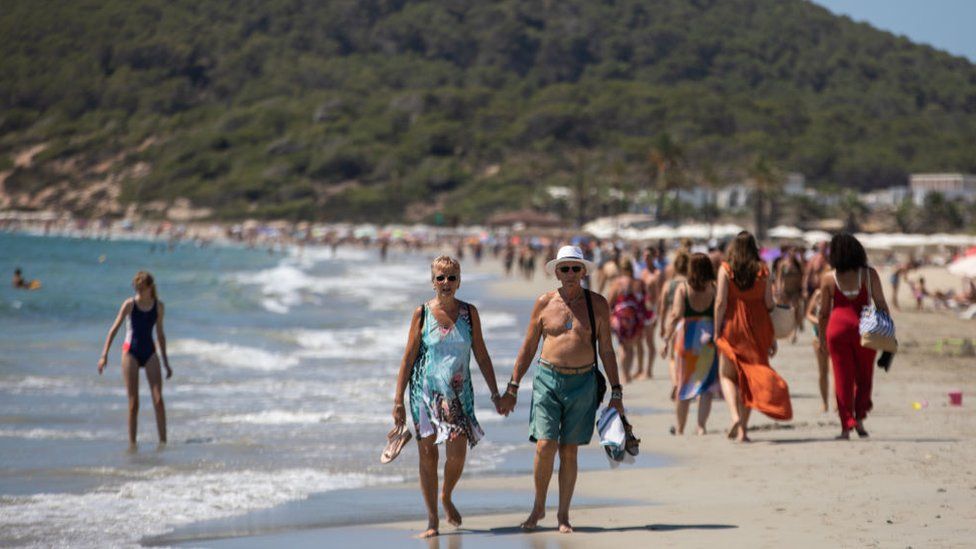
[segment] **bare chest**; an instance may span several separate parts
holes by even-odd
[[[591,331],[586,304],[582,299],[568,306],[560,301],[551,302],[543,312],[541,316],[543,332],[546,338],[573,336],[589,340]]]

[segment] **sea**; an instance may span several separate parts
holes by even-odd
[[[38,279],[42,287],[33,291],[15,290],[6,279],[0,287],[0,545],[95,547],[137,546],[141,540],[196,522],[232,517],[300,500],[313,494],[416,481],[416,457],[380,464],[379,459],[391,421],[392,398],[411,311],[431,295],[428,255],[394,251],[382,262],[377,250],[354,248],[254,249],[233,245],[174,244],[143,238],[89,238],[0,233],[0,267],[8,277],[19,266],[28,280]],[[140,379],[139,444],[130,450],[126,432],[127,400],[119,366],[124,330],[116,336],[104,375],[98,375],[96,366],[106,335],[123,301],[132,295],[131,279],[138,270],[151,271],[166,309],[165,330],[174,376],[163,384],[170,443],[158,445],[154,414],[144,375]],[[494,275],[465,271],[459,297],[479,306],[486,340],[500,381],[508,380],[532,301],[494,296],[489,292]],[[492,436],[503,420],[493,410],[484,381],[472,358],[477,415],[488,436],[468,455],[465,476],[496,473],[516,450],[526,448],[527,396],[515,417],[504,419],[513,435]],[[417,516],[424,516],[417,491]]]

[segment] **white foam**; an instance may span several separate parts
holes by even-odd
[[[63,396],[77,396],[82,394],[99,393],[106,393],[105,388],[97,385],[87,386],[77,378],[70,379],[66,378],[35,376],[27,376],[20,378],[9,378],[0,380],[0,391],[12,394],[39,394],[50,395],[55,394]]]
[[[396,310],[407,304],[410,290],[420,290],[428,284],[429,270],[425,265],[385,264],[344,262],[345,271],[340,275],[323,277],[311,275],[305,270],[311,267],[309,261],[293,257],[284,259],[275,267],[254,272],[238,273],[230,278],[241,284],[260,286],[262,295],[261,304],[266,310],[282,315],[304,302],[319,302],[325,296],[343,296],[364,302],[370,310]]]
[[[221,423],[239,424],[243,423],[259,425],[313,424],[326,422],[335,415],[331,412],[310,412],[283,410],[267,410],[258,413],[242,414],[222,416],[217,420]]]
[[[221,342],[212,342],[194,339],[179,339],[172,342],[169,347],[169,355],[187,357],[191,362],[200,361],[227,367],[266,371],[284,370],[298,365],[299,361],[298,357],[271,352],[258,348],[237,345]]]
[[[517,319],[515,315],[509,313],[490,311],[479,311],[479,316],[483,332],[504,331],[509,331],[513,329],[517,326]]]
[[[118,432],[78,430],[69,430],[42,428],[26,429],[13,429],[5,428],[0,430],[0,437],[20,438],[27,439],[58,440],[110,440],[118,437]]]
[[[82,494],[59,493],[7,498],[0,510],[0,528],[6,539],[28,539],[42,546],[98,547],[137,546],[141,537],[162,534],[177,526],[199,521],[233,516],[303,498],[315,492],[362,487],[367,485],[402,480],[394,477],[378,478],[356,473],[336,474],[310,469],[288,469],[270,472],[252,470],[177,474],[165,469],[150,470],[147,478],[99,488],[95,491]]]
[[[407,339],[408,323],[391,327],[382,327],[378,326],[344,330],[299,330],[284,335],[293,337],[304,350],[296,352],[297,356],[313,358],[329,358],[358,359],[387,361],[397,359],[402,356]]]

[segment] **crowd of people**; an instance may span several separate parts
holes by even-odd
[[[449,523],[460,526],[462,518],[452,500],[467,450],[485,436],[475,416],[468,361],[474,352],[498,414],[507,416],[516,406],[521,382],[542,343],[534,374],[528,436],[536,445],[534,468],[535,503],[521,528],[532,531],[545,516],[545,500],[556,456],[560,457],[558,523],[561,532],[573,532],[568,513],[576,480],[578,447],[590,442],[606,382],[611,388],[608,406],[624,417],[624,384],[652,376],[656,347],[668,362],[675,416],[672,434],[683,435],[692,402],[697,402],[697,434],[705,434],[713,398],[725,398],[731,416],[726,436],[740,442],[749,442],[749,416],[754,409],[776,420],[789,421],[793,416],[789,385],[770,363],[778,351],[777,337],[794,341],[808,319],[813,327],[824,412],[828,410],[827,362],[833,365],[836,407],[841,427],[838,439],[869,436],[864,422],[871,407],[874,350],[862,346],[858,325],[861,312],[868,304],[887,314],[887,304],[877,271],[868,265],[866,252],[854,235],[840,234],[808,251],[791,245],[763,254],[752,234],[744,231],[729,242],[700,247],[686,240],[670,251],[664,244],[624,248],[591,240],[560,246],[544,265],[559,285],[536,300],[511,378],[501,393],[481,332],[476,308],[456,298],[461,280],[460,261],[444,255],[430,265],[434,298],[415,310],[396,386],[392,419],[401,429],[407,421],[405,393],[410,395],[410,410],[420,446],[420,483],[429,516],[425,538],[439,534],[437,444],[445,443],[447,456],[440,499]],[[496,247],[506,266],[525,255],[524,248],[503,241]],[[787,310],[788,330],[774,327],[773,314],[778,304]]]
[[[461,476],[467,453],[485,434],[476,417],[469,364],[472,353],[484,377],[497,413],[506,416],[516,409],[520,385],[541,345],[531,389],[529,437],[536,445],[534,468],[535,503],[521,528],[532,531],[544,517],[547,488],[559,456],[559,531],[572,532],[569,513],[576,477],[578,448],[592,439],[596,413],[609,383],[609,405],[625,423],[624,385],[653,376],[657,356],[668,362],[669,395],[674,407],[673,435],[684,435],[691,404],[697,403],[696,434],[705,435],[714,398],[724,398],[730,414],[727,437],[749,443],[749,419],[753,409],[782,422],[793,418],[789,385],[772,365],[781,341],[793,341],[810,324],[823,412],[829,411],[829,371],[833,372],[836,409],[840,423],[839,439],[869,436],[864,422],[870,409],[875,350],[863,346],[859,331],[859,317],[868,304],[887,314],[887,301],[879,273],[869,265],[866,250],[852,234],[839,234],[810,248],[793,244],[761,250],[753,235],[744,231],[728,241],[627,244],[582,237],[571,241],[547,237],[466,237],[453,240],[454,258],[443,254],[431,263],[433,297],[415,310],[396,384],[392,416],[401,445],[408,416],[412,419],[420,450],[420,484],[429,517],[425,538],[439,534],[438,502],[452,525],[463,521],[452,494]],[[476,307],[456,298],[461,284],[461,261],[469,253],[477,263],[488,253],[500,261],[507,275],[533,278],[538,263],[559,287],[537,298],[510,379],[500,392]],[[126,324],[121,364],[129,399],[129,440],[135,445],[139,395],[139,370],[147,372],[160,442],[166,442],[166,417],[162,394],[163,376],[171,377],[163,326],[164,304],[158,299],[152,274],[139,271],[131,282],[135,295],[123,302],[105,340],[97,371],[102,374],[116,332]],[[393,246],[444,248],[448,240],[398,239],[327,235],[320,240],[334,249],[341,245],[377,246],[383,261]],[[895,294],[903,279],[925,297],[924,279],[910,280],[909,273],[919,265],[911,261],[897,265],[889,281]],[[443,483],[438,491],[438,446],[446,448]],[[773,324],[776,308],[788,310],[786,331]],[[971,280],[957,298],[973,300],[976,290]],[[30,287],[19,268],[12,279],[16,288]],[[383,458],[393,459],[401,446],[396,445]]]

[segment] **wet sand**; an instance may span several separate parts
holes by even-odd
[[[523,533],[516,528],[528,513],[533,479],[527,474],[463,477],[458,489],[459,510],[465,515],[463,528],[455,529],[442,521],[442,537],[430,542],[415,541],[411,537],[425,528],[426,521],[365,517],[357,527],[297,528],[282,521],[226,539],[190,542],[192,546],[252,547],[387,546],[398,543],[411,547],[619,547],[621,543],[652,543],[658,546],[789,547],[971,547],[976,531],[976,359],[958,355],[957,339],[976,337],[976,322],[959,320],[949,313],[908,311],[907,294],[895,316],[901,348],[889,373],[875,369],[873,398],[874,408],[865,424],[871,435],[868,439],[834,440],[840,429],[830,393],[831,412],[822,413],[809,329],[796,344],[781,341],[781,351],[771,362],[790,384],[795,418],[790,422],[775,422],[755,412],[751,418],[750,444],[730,443],[723,434],[730,418],[725,403],[715,401],[707,435],[670,436],[673,415],[648,411],[669,408],[666,366],[658,360],[654,378],[626,386],[625,399],[644,451],[665,456],[668,466],[614,469],[596,467],[580,472],[572,521],[578,532],[570,535],[556,533],[555,508],[551,507],[537,532]],[[513,278],[494,283],[493,291],[518,299],[530,299],[556,283],[539,275],[531,282]],[[958,279],[947,274],[937,282],[926,272],[931,288],[958,287]],[[949,406],[947,394],[951,390],[963,391],[963,406]],[[461,503],[464,492],[485,501]],[[480,271],[499,270],[496,264],[485,262]],[[408,505],[405,498],[391,498],[391,505]],[[555,500],[556,480],[550,485],[550,501]],[[487,504],[500,498],[504,504],[486,509]],[[695,419],[696,407],[693,403],[689,423]],[[313,499],[291,505],[315,505]],[[939,353],[939,340],[949,338]]]

